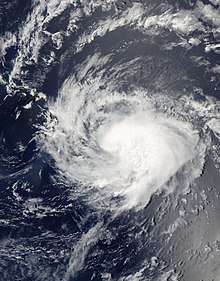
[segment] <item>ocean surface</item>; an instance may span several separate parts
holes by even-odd
[[[220,123],[220,0],[181,0],[175,1],[144,0],[140,1],[94,0],[18,0],[0,1],[0,215],[0,281],[220,281]]]

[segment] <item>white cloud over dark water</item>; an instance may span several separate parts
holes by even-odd
[[[202,175],[207,155],[211,152],[215,154],[216,166],[219,160],[211,140],[212,133],[217,134],[217,127],[212,117],[219,118],[219,106],[217,100],[207,97],[202,101],[198,101],[190,94],[181,94],[179,100],[172,95],[161,93],[152,93],[145,89],[141,88],[127,92],[117,91],[117,87],[114,83],[114,74],[110,78],[106,78],[107,65],[111,62],[113,55],[103,56],[96,54],[87,58],[81,66],[77,66],[77,72],[64,82],[56,99],[48,101],[48,107],[53,117],[48,114],[48,123],[43,128],[38,140],[44,151],[51,155],[59,172],[59,177],[54,179],[69,185],[77,185],[71,194],[75,198],[81,198],[101,214],[110,209],[114,218],[131,208],[135,211],[143,209],[148,205],[152,196],[164,192],[165,196],[176,194],[183,196],[192,190],[196,179]],[[184,216],[180,215],[169,227],[164,233],[170,237],[180,228],[186,224]],[[67,275],[74,276],[83,266],[84,258],[79,260],[75,259],[76,252],[74,251]],[[160,278],[173,278],[179,278],[171,269]],[[131,275],[138,280],[144,278],[141,273]],[[88,234],[91,239],[88,245],[94,245],[96,240]],[[88,254],[89,248],[78,248]],[[80,247],[84,247],[82,238],[79,243]],[[105,232],[107,226],[103,226],[101,231]],[[118,66],[114,66],[116,74]],[[122,67],[126,69],[126,62]]]
[[[27,128],[33,126],[34,130],[28,143],[36,142],[33,156],[23,170],[16,167],[15,157],[4,157],[17,173],[6,171],[10,176],[3,196],[12,210],[16,204],[15,219],[11,228],[11,218],[6,216],[0,223],[12,230],[2,245],[0,267],[9,281],[13,273],[19,281],[30,275],[31,281],[57,280],[70,281],[93,280],[97,281],[114,280],[126,281],[215,280],[219,275],[219,190],[220,152],[219,148],[220,128],[220,103],[217,95],[219,91],[220,13],[218,0],[179,2],[138,1],[36,0],[32,4],[28,15],[21,20],[17,27],[3,32],[0,38],[0,55],[2,67],[0,82],[5,94],[3,103],[18,96],[18,103],[14,108],[15,122],[7,132],[9,136],[2,135],[0,148],[6,155],[5,144],[13,142],[10,132],[17,126],[16,136],[27,134]],[[15,146],[25,160],[25,145],[20,141]],[[19,225],[18,235],[15,239],[13,235]],[[12,259],[15,264],[13,268],[9,266]]]
[[[56,101],[49,104],[49,108],[55,118],[56,125],[50,130],[46,130],[46,138],[41,141],[44,148],[55,159],[57,166],[66,179],[78,181],[83,184],[88,184],[100,190],[106,200],[105,196],[112,197],[121,196],[126,198],[125,203],[127,208],[138,206],[146,207],[152,194],[164,187],[169,189],[166,185],[173,176],[180,171],[184,173],[184,166],[191,167],[193,176],[189,176],[190,181],[201,174],[203,166],[206,149],[208,149],[207,138],[204,134],[201,138],[197,128],[187,120],[183,120],[185,113],[173,116],[156,109],[154,103],[145,92],[125,93],[119,93],[110,87],[100,91],[100,79],[95,78],[81,85],[72,77],[65,82],[59,96]],[[84,65],[82,71],[86,70],[89,76],[95,74],[90,72],[93,67],[91,58],[86,66]],[[166,101],[161,101],[167,107]],[[100,62],[106,62],[107,58]],[[159,93],[157,98],[161,99]]]

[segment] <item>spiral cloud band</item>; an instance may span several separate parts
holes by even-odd
[[[108,87],[103,88],[103,80],[98,69],[100,64],[104,65],[109,58],[102,57],[96,66],[96,72],[91,70],[98,61],[91,57],[78,71],[78,76],[72,76],[65,81],[56,101],[50,101],[49,106],[50,111],[55,118],[48,117],[48,126],[44,127],[40,142],[55,161],[57,167],[64,180],[77,187],[74,191],[74,196],[80,196],[99,207],[105,205],[120,209],[141,208],[147,205],[151,197],[155,192],[164,190],[171,192],[177,188],[185,190],[196,177],[201,175],[208,141],[205,135],[197,130],[188,119],[187,109],[183,113],[173,110],[172,99],[159,94],[151,96],[145,91],[140,89],[136,91],[125,93],[119,92],[109,83]],[[86,77],[85,81],[81,84],[82,78]],[[183,102],[180,107],[184,108]]]

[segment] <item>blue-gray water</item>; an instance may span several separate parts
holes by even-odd
[[[201,1],[136,1],[50,0],[18,1],[0,3],[0,174],[0,280],[5,281],[87,281],[91,280],[150,281],[220,281],[219,169],[220,161],[219,139],[220,133],[219,81],[220,67],[220,4],[219,0]]]

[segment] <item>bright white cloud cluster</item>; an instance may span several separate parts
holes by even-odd
[[[169,28],[173,30],[178,33],[182,33],[187,35],[191,33],[192,31],[197,30],[203,30],[203,25],[199,22],[197,17],[190,11],[184,10],[182,10],[176,13],[172,13],[169,11],[167,11],[160,15],[151,16],[146,19],[144,24],[144,28],[149,28],[153,26],[158,26],[162,28]]]
[[[79,67],[74,77],[70,77],[64,83],[57,101],[49,104],[50,111],[56,116],[58,122],[52,134],[48,129],[44,147],[54,158],[60,170],[76,181],[89,182],[91,186],[106,190],[111,190],[109,197],[120,195],[127,198],[128,207],[147,203],[154,192],[164,186],[186,163],[194,161],[194,153],[200,155],[205,150],[198,151],[200,141],[197,131],[189,124],[161,113],[155,113],[153,101],[148,99],[142,91],[129,95],[116,92],[111,82],[105,90],[101,90],[102,81],[106,63],[110,60],[110,57],[101,57],[97,55],[90,58]],[[142,3],[135,3],[123,11],[116,10],[115,14],[98,21],[79,37],[76,46],[79,53],[86,44],[90,43],[95,39],[124,26],[141,31],[148,34],[155,30],[159,33],[162,29],[173,31],[181,38],[187,38],[188,43],[196,46],[203,40],[201,35],[211,31],[202,22],[211,22],[216,33],[220,25],[218,17],[219,9],[198,2],[192,10],[176,10],[166,3],[156,15]],[[51,38],[56,48],[62,48],[63,37],[68,36],[77,29],[77,22],[84,16],[89,16],[97,7],[102,6],[103,10],[110,9],[116,1],[108,1],[106,5],[99,1],[81,1],[81,7],[77,6],[77,1],[71,0],[62,1],[58,0],[52,0],[47,2],[39,0],[34,2],[33,9],[20,29],[16,39],[14,34],[9,34],[4,42],[3,55],[8,47],[17,42],[19,46],[18,55],[14,62],[14,66],[11,73],[11,80],[21,73],[21,69],[24,64],[37,63],[40,49],[47,39]],[[54,17],[60,15],[70,6],[75,8],[70,17],[70,22],[67,29],[53,34],[46,31],[46,27]],[[188,37],[195,29],[201,33],[199,38]],[[163,99],[163,105],[169,113],[169,104]],[[121,71],[122,64],[115,68],[115,74]],[[212,50],[216,50],[218,45],[206,45]],[[212,70],[218,74],[218,64]],[[93,77],[93,68],[99,76]],[[169,166],[165,165],[168,158],[170,161]],[[77,83],[82,80],[86,80],[84,84]],[[197,163],[202,163],[201,158]],[[162,96],[156,97],[162,100]],[[121,115],[117,118],[119,111]]]
[[[52,114],[56,116],[55,123],[48,122],[48,128],[43,127],[43,131],[40,137],[39,142],[43,147],[53,158],[56,162],[57,167],[65,181],[76,182],[81,186],[77,196],[84,194],[84,197],[89,196],[89,201],[100,207],[105,205],[123,208],[143,207],[147,204],[154,193],[163,189],[172,192],[178,184],[183,191],[191,182],[200,175],[203,168],[205,154],[210,141],[206,134],[189,124],[198,118],[194,104],[187,98],[176,101],[156,93],[150,97],[142,90],[130,93],[118,93],[111,85],[112,78],[107,82],[109,86],[102,89],[103,78],[103,70],[112,57],[100,57],[96,55],[88,58],[78,69],[78,73],[65,81],[56,101],[49,104],[49,108]],[[119,197],[123,199],[119,205],[113,200]],[[160,109],[155,107],[158,102],[162,105]],[[81,84],[82,78],[85,82]]]
[[[191,125],[154,112],[147,111],[137,114],[114,119],[110,122],[99,128],[97,141],[103,150],[111,155],[113,163],[107,164],[102,175],[102,170],[99,176],[104,185],[111,185],[116,194],[125,195],[128,200],[128,206],[131,207],[142,204],[144,206],[148,203],[152,194],[164,186],[178,170],[195,157],[195,152],[197,152],[197,147],[199,139],[198,133],[194,131]]]

